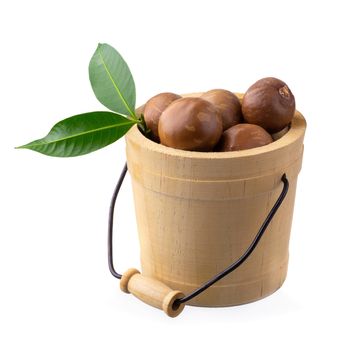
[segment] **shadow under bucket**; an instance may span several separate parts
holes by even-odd
[[[302,115],[297,111],[286,134],[271,144],[261,147],[242,151],[226,152],[193,152],[174,149],[153,142],[144,137],[135,125],[126,135],[127,164],[131,175],[141,251],[142,275],[162,282],[173,289],[187,294],[200,286],[240,257],[251,243],[281,192],[283,185],[281,178],[285,173],[289,181],[289,190],[283,202],[256,248],[246,261],[236,270],[191,300],[188,304],[199,306],[226,306],[247,303],[266,297],[278,289],[283,283],[286,277],[288,264],[288,249],[297,180],[302,163],[303,145],[306,123]]]

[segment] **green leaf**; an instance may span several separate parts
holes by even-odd
[[[114,48],[107,44],[99,44],[94,54],[91,59],[89,66],[89,76],[92,88],[98,100],[109,109],[118,113],[126,115],[136,119],[135,111],[136,93],[134,80],[127,64],[119,53]]]
[[[17,148],[21,148],[30,149],[50,156],[61,157],[70,157],[82,155],[95,151],[108,145],[114,142],[124,135],[137,121],[128,119],[123,116],[107,111],[97,111],[73,116],[56,123],[47,136]]]

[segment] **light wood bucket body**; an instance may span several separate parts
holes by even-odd
[[[282,137],[269,145],[244,151],[228,152],[193,152],[178,150],[160,145],[145,138],[135,126],[128,133],[126,138],[127,162],[129,171],[131,175],[141,251],[142,274],[163,282],[174,290],[179,290],[186,294],[195,289],[236,260],[249,246],[282,190],[281,176],[285,173],[290,183],[288,194],[252,255],[236,270],[190,301],[189,305],[206,306],[225,306],[242,304],[260,299],[276,291],[283,283],[286,277],[288,262],[288,249],[297,179],[302,164],[303,144],[306,122],[300,113],[296,112],[289,131]]]

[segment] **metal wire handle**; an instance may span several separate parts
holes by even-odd
[[[173,305],[174,309],[178,308],[181,304],[185,303],[198,295],[236,269],[249,257],[256,247],[263,235],[272,219],[285,198],[289,188],[289,181],[284,173],[281,179],[283,183],[283,188],[281,193],[259,230],[257,234],[250,245],[240,258],[238,258],[235,262],[206,282],[201,286],[185,296],[176,300]],[[113,235],[114,211],[116,200],[124,179],[127,172],[127,164],[125,163],[111,200],[109,212],[108,231],[108,262],[110,271],[113,276],[121,280],[122,275],[115,271],[113,260]]]

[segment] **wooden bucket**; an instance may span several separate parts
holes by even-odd
[[[282,190],[281,176],[285,173],[290,183],[288,194],[252,255],[235,271],[190,301],[189,305],[204,306],[223,306],[236,305],[255,301],[271,294],[281,286],[286,278],[288,262],[288,249],[297,179],[302,164],[303,144],[306,122],[300,113],[296,112],[288,132],[282,137],[269,145],[248,150],[231,152],[194,152],[178,150],[161,145],[146,139],[135,125],[126,136],[127,165],[131,175],[139,236],[141,247],[141,262],[143,275],[162,282],[171,288],[187,294],[195,289],[224,269],[241,256],[250,244]]]

